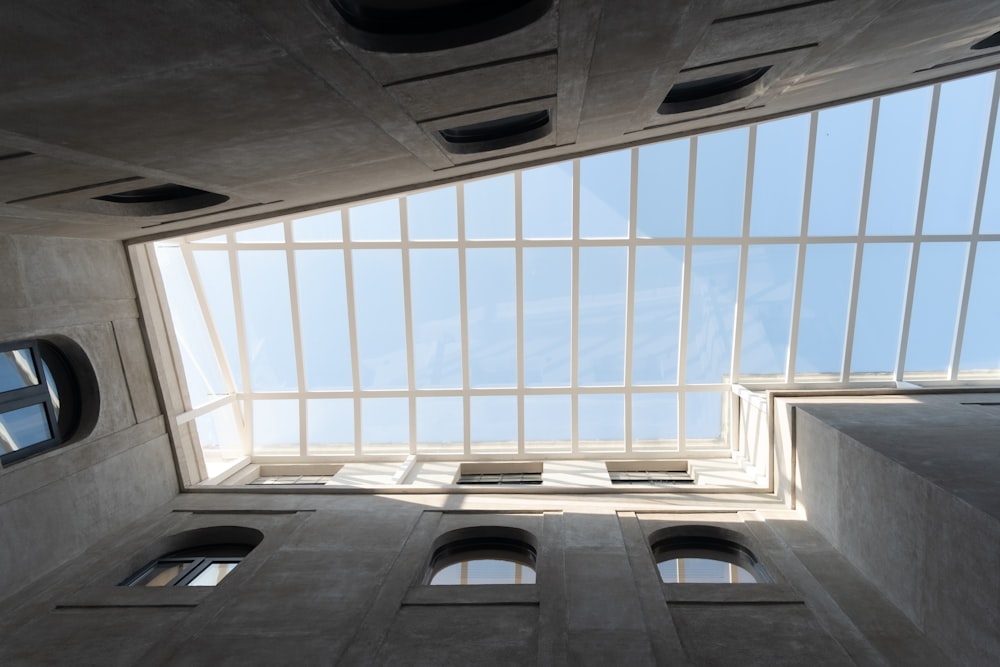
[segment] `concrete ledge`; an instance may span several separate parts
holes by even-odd
[[[405,596],[402,602],[402,606],[423,605],[538,605],[540,596],[537,585],[525,584],[500,584],[496,585],[473,585],[469,586],[455,585],[420,586],[412,588]]]
[[[665,599],[671,604],[678,603],[698,604],[703,603],[713,604],[720,603],[749,604],[804,604],[802,596],[790,586],[785,584],[719,584],[697,583],[666,583],[662,585]]]
[[[82,589],[56,602],[55,609],[137,607],[196,607],[215,591],[214,587],[161,587],[91,586]]]

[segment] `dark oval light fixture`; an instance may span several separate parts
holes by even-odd
[[[205,208],[229,201],[227,196],[173,183],[158,185],[119,192],[92,198],[92,207],[96,212],[108,215],[129,216],[148,216],[172,214]]]
[[[451,153],[464,154],[492,151],[524,144],[541,138],[549,134],[552,130],[551,118],[548,110],[542,110],[445,129],[438,132],[446,149]]]
[[[521,28],[535,21],[547,12],[552,4],[552,0],[329,0],[343,21],[342,32],[350,41],[368,50],[396,53],[415,53],[441,50],[466,45],[500,36]]]
[[[997,32],[977,42],[971,46],[971,50],[981,50],[988,49],[1000,46],[1000,32]]]
[[[672,87],[658,109],[658,114],[670,114],[687,112],[724,104],[745,97],[751,93],[754,85],[770,70],[771,66],[766,66],[678,83]]]

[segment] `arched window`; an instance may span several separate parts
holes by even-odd
[[[165,538],[153,548],[168,552],[149,562],[122,581],[120,585],[133,587],[216,586],[238,566],[263,538],[263,534],[256,529],[230,526],[220,526],[192,530]]]
[[[429,585],[535,584],[536,551],[533,538],[525,531],[509,528],[456,531],[447,535],[457,539],[437,540],[443,543],[434,550],[430,565],[428,579]]]
[[[51,338],[0,343],[0,463],[7,464],[82,438],[91,432],[97,420],[99,405],[99,392],[95,374],[86,355],[78,345],[66,338],[57,336]]]
[[[165,555],[152,562],[127,580],[123,585],[152,587],[169,586],[214,586],[221,582],[223,578],[233,571],[253,547],[239,544],[219,544],[182,550]]]
[[[748,96],[756,90],[756,85],[770,69],[770,65],[747,70],[723,74],[677,83],[672,87],[658,109],[659,114],[669,114],[689,112],[729,103]]]
[[[671,537],[657,542],[652,546],[661,578],[664,583],[709,583],[728,584],[765,583],[770,581],[768,575],[750,550],[734,541],[715,537],[691,535]]]

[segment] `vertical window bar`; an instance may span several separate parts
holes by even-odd
[[[632,375],[635,291],[637,220],[637,201],[639,158],[638,148],[631,148],[631,154],[629,197],[629,216],[626,288],[626,299],[624,369],[624,440],[625,452],[632,452]]]
[[[684,386],[686,382],[687,330],[689,311],[691,280],[691,267],[693,252],[691,240],[693,236],[697,154],[697,136],[690,139],[689,156],[689,169],[685,231],[684,259],[682,268],[681,305],[679,316],[677,382],[679,388]],[[679,390],[677,396],[678,447],[680,452],[684,452],[686,448],[686,407],[684,391]]]
[[[922,234],[929,179],[940,96],[941,85],[937,83],[934,87],[928,123],[927,141],[925,150],[913,244],[905,299],[905,303],[893,379],[898,383],[903,381],[905,363],[919,258],[922,241]]]
[[[867,229],[867,221],[871,188],[871,182],[880,105],[880,98],[875,98],[872,103],[864,177],[860,212],[859,229],[856,245],[848,312],[840,381],[845,383],[849,381],[851,367],[855,325],[857,312],[864,246],[864,239]]]
[[[464,454],[468,456],[471,452],[471,409],[469,355],[469,332],[466,266],[465,233],[464,184],[458,184],[456,188],[458,261],[459,281],[461,344],[462,366],[463,430]]]
[[[307,402],[305,398],[306,387],[300,311],[298,293],[296,266],[292,241],[292,226],[290,221],[284,221],[285,248],[291,313],[297,378],[300,446],[299,453],[304,457],[307,453]]]
[[[810,117],[810,129],[804,186],[802,217],[798,247],[797,265],[792,308],[791,326],[786,363],[785,382],[789,384],[793,382],[795,370],[800,313],[802,297],[806,250],[806,237],[810,212],[812,185],[815,159],[818,119],[818,112],[813,111]]]
[[[734,315],[734,320],[731,357],[730,383],[734,383],[738,380],[741,359],[742,335],[749,243],[750,218],[752,205],[752,195],[754,179],[757,125],[753,124],[749,130],[742,226],[741,233],[740,264],[738,278],[736,305]]]
[[[416,436],[416,428],[415,364],[414,355],[412,302],[411,295],[410,247],[409,240],[407,202],[406,197],[399,197],[400,230],[404,313],[407,369],[408,403],[408,445],[410,454],[416,454],[417,449]]]
[[[522,171],[518,170],[515,174],[514,188],[515,238],[515,280],[516,334],[517,338],[515,351],[517,367],[516,387],[517,395],[517,452],[522,455],[525,451],[525,400],[524,396],[525,378],[524,312],[523,297],[524,290],[523,263],[523,222]]]
[[[986,190],[998,110],[998,99],[1000,99],[1000,79],[995,78],[982,165],[976,203],[968,257],[966,264],[959,311],[948,372],[948,379],[955,382],[958,373],[974,269],[982,220],[983,208]]]
[[[342,237],[344,244],[344,263],[346,300],[350,347],[352,362],[352,378],[354,401],[354,450],[357,457],[363,453],[361,434],[362,425],[361,400],[360,393],[361,389],[360,372],[358,356],[358,338],[354,294],[352,253],[350,231],[350,217],[349,208],[345,207],[341,213]]]
[[[576,158],[573,162],[572,244],[571,310],[571,367],[570,380],[571,402],[571,451],[577,454],[579,445],[579,389],[578,385],[579,319],[579,297],[580,225],[580,177],[581,169],[580,160]]]
[[[245,332],[245,317],[242,300],[240,271],[234,232],[228,232],[226,236],[226,246],[229,258],[230,278],[233,293],[234,315],[236,322],[237,341],[243,387],[243,396],[247,396],[243,404],[241,427],[240,433],[244,440],[242,449],[245,453],[252,454],[254,442],[253,423],[253,401],[247,395],[251,388],[250,383],[251,375],[248,349]]]

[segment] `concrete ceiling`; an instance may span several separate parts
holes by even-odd
[[[328,0],[244,1],[168,0],[160,3],[3,1],[0,14],[0,232],[126,239],[143,239],[331,205],[598,151],[774,117],[1000,66],[1000,47],[972,50],[970,46],[1000,29],[1000,2],[977,0],[811,0],[555,0],[539,19],[513,32],[477,43],[424,53],[387,53],[362,49],[347,38],[342,17]],[[437,131],[544,109],[551,113],[553,132],[524,144],[482,153],[460,154],[446,150]],[[700,110],[662,116],[656,111],[673,84],[770,65],[767,74],[738,99]],[[226,201],[195,209],[108,204],[99,197],[170,183],[227,196]]]

